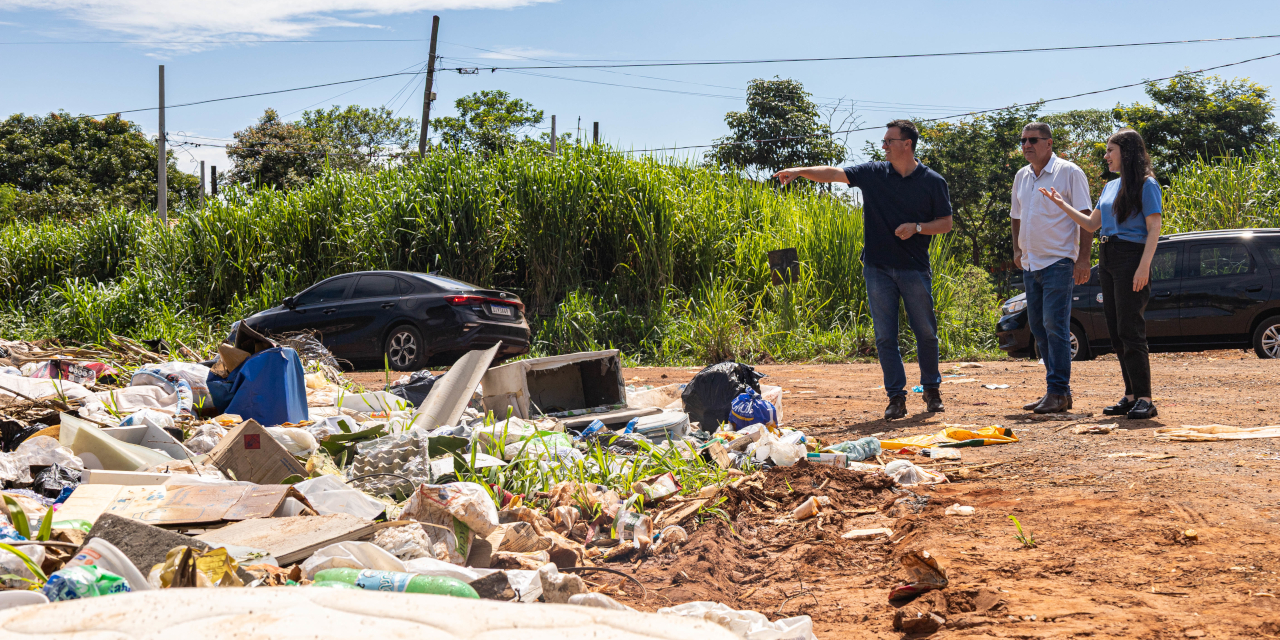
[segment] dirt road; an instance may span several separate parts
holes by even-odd
[[[1212,443],[1162,443],[1152,437],[1156,427],[1218,423],[1239,426],[1280,425],[1277,362],[1257,360],[1251,352],[1153,355],[1153,378],[1159,418],[1147,421],[1106,418],[1099,411],[1122,394],[1115,357],[1073,364],[1074,413],[1094,412],[1091,418],[1067,422],[1030,422],[1021,405],[1043,394],[1043,367],[1021,360],[982,363],[982,368],[944,369],[946,413],[924,415],[920,394],[910,394],[908,419],[887,423],[880,418],[885,404],[878,365],[761,365],[769,383],[784,386],[784,422],[831,443],[873,434],[884,438],[937,432],[946,423],[1013,427],[1020,443],[961,450],[965,467],[985,466],[952,483],[897,494],[852,472],[816,466],[770,472],[762,486],[723,504],[734,528],[714,520],[703,525],[680,554],[617,567],[639,576],[650,595],[642,599],[633,586],[619,581],[615,597],[647,611],[689,600],[712,599],[775,616],[812,615],[819,638],[899,638],[887,592],[905,578],[898,561],[909,550],[929,550],[947,570],[951,586],[908,605],[903,612],[934,609],[947,623],[931,637],[1280,638],[1280,548],[1279,439]],[[830,495],[840,512],[802,523],[778,521],[808,495]],[[629,383],[658,385],[690,380],[696,368],[638,368],[625,371]],[[842,532],[881,527],[894,530],[893,542],[844,540]],[[1081,423],[1118,424],[1110,435],[1076,435],[1073,426]],[[1015,515],[1038,545],[1031,549],[1018,543],[1009,515]],[[976,507],[975,516],[945,516],[944,508],[956,503]],[[1009,389],[989,390],[983,384],[1009,384]]]

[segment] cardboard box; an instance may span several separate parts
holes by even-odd
[[[83,484],[77,487],[58,512],[59,520],[82,519],[94,523],[100,515],[108,513],[156,526],[187,526],[212,525],[224,522],[271,517],[284,503],[287,498],[293,498],[310,508],[305,497],[293,487],[284,485],[251,486],[229,485],[190,485],[167,488],[163,486],[133,486],[98,484]]]
[[[535,415],[595,408],[604,406],[623,405],[627,402],[619,350],[578,353],[524,360],[490,369],[481,380],[485,407],[501,419],[505,419],[509,410],[517,417],[527,420]]]
[[[230,431],[208,455],[209,461],[233,479],[263,485],[277,484],[294,475],[307,476],[306,470],[283,446],[276,442],[267,430],[255,421],[249,420]]]

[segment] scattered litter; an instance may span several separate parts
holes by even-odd
[[[1011,443],[1019,441],[1012,429],[1002,427],[998,425],[978,428],[972,425],[946,425],[943,430],[931,435],[912,436],[880,441],[881,448],[888,450],[898,450],[909,447],[931,447],[935,445],[942,447],[969,447]]]
[[[992,390],[1003,389],[1007,389],[1011,386],[1007,384],[987,384],[982,387]]]
[[[1213,424],[1215,425],[1170,427],[1158,428],[1155,432],[1155,439],[1163,441],[1198,442],[1270,438],[1280,437],[1280,426],[1250,427],[1238,427]]]
[[[792,617],[770,622],[765,615],[755,611],[743,610],[735,610],[725,604],[703,601],[684,603],[673,607],[661,608],[656,613],[700,618],[718,624],[745,640],[773,640],[777,639],[800,640],[816,640],[812,627],[812,619],[806,615]]]
[[[976,510],[973,506],[966,506],[957,504],[953,504],[945,509],[945,515],[952,516],[952,515],[967,516],[971,516],[975,514]]]
[[[934,557],[927,551],[911,551],[904,554],[900,561],[904,570],[908,573],[910,582],[891,589],[889,598],[891,602],[910,599],[926,592],[945,588],[949,585],[945,571],[941,568]]]
[[[872,539],[883,536],[890,537],[893,535],[892,530],[887,528],[873,528],[871,529],[855,529],[847,532],[841,535],[842,538],[852,540],[861,540]]]
[[[1075,434],[1110,434],[1114,430],[1118,428],[1118,424],[1098,424],[1080,425],[1071,430]]]

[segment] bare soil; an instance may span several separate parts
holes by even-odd
[[[946,568],[950,586],[907,605],[914,610],[933,610],[947,621],[931,638],[1280,638],[1280,494],[1280,440],[1195,443],[1159,442],[1152,435],[1157,427],[1212,424],[1259,426],[1279,423],[1278,362],[1259,360],[1250,351],[1152,355],[1157,419],[1134,421],[1100,415],[1123,391],[1115,356],[1073,364],[1073,412],[1094,414],[1076,421],[1032,421],[1020,406],[1044,394],[1044,367],[1025,360],[984,362],[981,368],[944,370],[945,413],[926,414],[919,393],[908,396],[909,418],[888,423],[881,418],[886,401],[876,364],[758,366],[769,383],[784,387],[784,423],[830,443],[872,435],[884,438],[933,433],[947,424],[1012,426],[1020,443],[960,449],[966,471],[948,473],[953,482],[896,493],[857,472],[805,464],[764,473],[758,487],[734,493],[723,506],[734,527],[714,517],[692,532],[690,542],[678,553],[617,566],[643,581],[649,597],[641,598],[633,584],[619,581],[608,593],[645,611],[693,600],[713,600],[776,617],[810,614],[819,638],[914,638],[894,629],[889,589],[907,580],[898,560],[908,551],[927,550]],[[691,380],[697,368],[638,368],[625,371],[629,384],[661,385]],[[827,495],[835,506],[820,519],[790,523],[782,519],[808,495]],[[890,540],[850,541],[839,536],[848,530],[879,527],[895,531]],[[1118,424],[1109,435],[1076,435],[1075,424]],[[1031,549],[1018,542],[1009,515],[1015,515],[1037,544]],[[945,516],[944,508],[956,503],[976,507],[975,516]],[[989,390],[982,384],[1009,384],[1009,389]],[[916,456],[916,463],[940,464]]]

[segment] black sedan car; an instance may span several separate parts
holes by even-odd
[[[1145,313],[1149,348],[1153,351],[1196,351],[1231,348],[1253,348],[1259,358],[1280,358],[1280,229],[1238,229],[1175,234],[1161,237],[1151,267],[1151,296]],[[1096,265],[1088,282],[1074,288],[1071,322],[1073,360],[1086,360],[1112,350],[1103,312],[1102,297]],[[1004,302],[996,329],[1001,349],[1014,356],[1036,356],[1034,341],[1027,326],[1025,293]]]
[[[280,306],[265,310],[245,320],[251,328],[267,336],[307,330],[318,332],[321,341],[336,357],[360,366],[382,367],[385,363],[397,371],[415,371],[430,365],[449,366],[470,350],[490,347],[501,341],[498,360],[528,353],[531,337],[521,300],[512,293],[487,289],[434,274],[390,271],[372,271],[344,274],[323,280],[297,295],[285,299]]]

